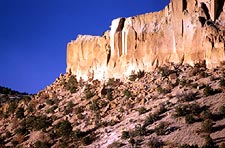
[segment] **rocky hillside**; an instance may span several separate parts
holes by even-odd
[[[13,94],[0,95],[1,100],[0,117],[0,147],[5,147],[44,148],[48,147],[55,148],[65,147],[110,148],[122,148],[141,147],[158,148],[162,147],[173,148],[177,147],[182,148],[211,148],[216,147],[225,148],[225,142],[225,67],[223,62],[220,66],[213,69],[207,69],[205,63],[198,63],[193,66],[185,64],[174,64],[170,63],[159,67],[150,73],[144,71],[134,72],[124,81],[117,79],[111,78],[103,82],[97,80],[79,81],[74,76],[69,73],[59,76],[54,83],[34,96],[11,99],[8,101],[3,101],[4,97],[12,98]]]

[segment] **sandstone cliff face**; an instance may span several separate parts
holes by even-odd
[[[225,35],[225,9],[224,0],[171,0],[170,4],[163,10],[158,12],[150,13],[127,18],[119,18],[112,21],[111,30],[105,32],[104,36],[93,36],[79,35],[76,40],[68,43],[67,52],[67,72],[71,71],[74,74],[79,78],[87,79],[90,77],[96,79],[103,79],[112,77],[121,78],[128,75],[133,71],[143,70],[148,71],[154,70],[154,68],[168,62],[193,64],[197,62],[204,61],[206,62],[208,69],[217,66],[225,59],[224,47]]]

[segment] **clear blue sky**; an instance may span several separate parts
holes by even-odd
[[[169,0],[0,0],[0,81],[0,85],[8,87],[22,92],[35,93],[49,85],[58,77],[60,73],[65,73],[66,67],[66,46],[68,42],[75,39],[78,34],[82,34],[101,35],[104,31],[108,30],[111,24],[111,20],[120,17],[127,17],[149,12],[161,10],[169,3]]]

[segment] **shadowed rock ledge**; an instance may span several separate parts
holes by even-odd
[[[153,71],[156,67],[168,62],[193,64],[198,62],[205,61],[208,68],[216,67],[225,60],[224,46],[225,36],[225,11],[224,0],[172,0],[166,8],[158,12],[144,14],[127,18],[118,18],[112,21],[111,30],[105,32],[103,36],[79,35],[76,40],[70,42],[67,46],[67,72],[71,72],[79,78],[81,77],[86,80],[89,78],[100,79],[104,79],[112,77],[119,78],[130,75],[131,71],[137,71],[141,70],[148,71]]]

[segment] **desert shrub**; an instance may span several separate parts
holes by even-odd
[[[28,113],[32,113],[34,110],[34,106],[31,104],[29,104],[27,108]]]
[[[142,136],[146,135],[147,133],[147,131],[145,127],[140,125],[140,124],[136,125],[135,126],[134,132],[133,130],[130,134],[131,137]]]
[[[123,113],[125,111],[123,107],[120,107],[118,111],[119,112]]]
[[[132,137],[127,141],[132,145],[133,148],[136,143],[135,139]]]
[[[75,106],[73,102],[71,101],[70,100],[67,104],[68,109],[69,108],[73,108]]]
[[[15,147],[20,143],[16,140],[14,138],[11,142],[13,146],[14,147]]]
[[[78,82],[75,76],[73,75],[71,75],[67,83],[64,84],[66,85],[64,85],[66,89],[70,91],[71,93],[75,93],[77,90],[78,86]]]
[[[122,131],[121,139],[126,139],[130,138],[130,133],[127,131]]]
[[[199,75],[201,78],[205,78],[209,76],[208,75],[205,71],[201,71],[200,70]]]
[[[71,135],[72,134],[72,130],[73,128],[71,124],[68,120],[64,120],[60,122],[55,126],[57,133],[57,135],[67,137]]]
[[[85,116],[83,114],[79,113],[77,114],[77,118],[81,120],[85,118]]]
[[[28,94],[24,92],[22,93],[19,92],[6,87],[4,87],[0,86],[0,94],[14,95],[28,95]]]
[[[97,98],[96,100],[93,100],[90,105],[90,109],[94,111],[98,111],[100,109]]]
[[[135,81],[137,78],[137,76],[133,70],[132,72],[129,76],[129,80],[131,81]]]
[[[123,91],[123,93],[126,97],[127,99],[131,97],[132,96],[130,91],[126,89],[126,90]]]
[[[168,110],[165,104],[160,104],[159,107],[159,109],[157,113],[159,115],[164,113]]]
[[[73,102],[71,101],[69,101],[66,106],[64,112],[66,114],[72,113],[73,109],[74,105],[75,106]]]
[[[39,110],[43,109],[46,105],[44,104],[39,104],[38,109]]]
[[[156,126],[154,132],[155,130],[155,132],[158,136],[161,135],[165,135],[166,134],[166,130],[168,126],[168,124],[164,122],[160,122],[160,124]]]
[[[174,116],[177,117],[181,117],[187,115],[189,112],[186,107],[186,105],[182,105],[180,106],[176,106],[175,108],[175,112]]]
[[[88,99],[92,98],[95,94],[92,92],[90,87],[92,86],[90,85],[86,85],[85,88],[85,95],[86,99]]]
[[[225,79],[223,78],[221,78],[219,82],[219,84],[222,88],[223,87],[225,86]]]
[[[194,103],[192,104],[177,106],[175,107],[175,111],[174,116],[177,117],[181,117],[185,116],[189,114],[195,115],[199,115],[204,109],[204,107],[201,107],[197,104]]]
[[[193,86],[191,87],[197,89],[199,84],[198,83],[194,83],[190,86]]]
[[[205,106],[201,107],[200,106],[199,104],[194,103],[192,104],[191,104],[187,106],[189,110],[189,112],[193,114],[194,115],[198,115],[203,111],[205,110]]]
[[[213,141],[213,139],[209,136],[211,135],[207,135],[205,138],[205,144],[201,147],[204,148],[219,148]]]
[[[29,132],[25,126],[22,126],[22,127],[15,129],[14,133],[16,134],[23,135],[27,135]]]
[[[177,148],[199,148],[198,145],[194,145],[185,144],[181,145]]]
[[[54,103],[55,102],[51,99],[47,98],[46,100],[46,104],[49,105],[53,105]]]
[[[139,115],[143,114],[147,112],[147,109],[146,108],[142,106],[143,107],[141,107],[137,109],[139,114]]]
[[[216,94],[215,93],[213,89],[208,85],[204,88],[203,92],[205,96],[208,96]]]
[[[158,67],[158,73],[160,73],[162,77],[167,77],[172,73],[175,71],[169,69],[169,68],[165,66],[166,67]]]
[[[155,113],[155,114],[150,113],[147,117],[146,115],[146,118],[145,118],[143,126],[146,127],[151,124],[152,124],[156,121],[159,120],[159,115]]]
[[[195,117],[194,119],[193,115],[189,114],[185,116],[185,121],[187,124],[191,124],[195,122]]]
[[[57,115],[53,114],[52,116],[51,114],[51,119],[53,122],[58,119]]]
[[[115,120],[111,120],[107,123],[109,126],[113,126],[117,124],[118,122],[119,124],[119,122]]]
[[[28,104],[31,100],[31,96],[27,95],[23,95],[22,97],[21,95],[21,100],[22,100],[26,103],[24,104]]]
[[[79,129],[76,129],[73,133],[73,135],[72,136],[75,141],[76,141],[84,137],[85,135],[86,134]]]
[[[113,89],[110,88],[106,90],[106,98],[111,101],[113,100]]]
[[[158,93],[161,94],[166,94],[172,91],[169,89],[163,88],[160,86],[158,86],[157,89]]]
[[[219,109],[219,111],[221,115],[225,115],[225,106],[221,106]]]
[[[52,122],[51,118],[50,118],[45,115],[42,115],[38,116],[30,116],[26,119],[25,123],[28,127],[33,129],[35,130],[39,130],[48,128],[52,123]]]
[[[0,136],[0,147],[4,147],[4,146],[5,142],[4,144],[5,138],[6,137]]]
[[[115,79],[113,78],[109,78],[107,82],[107,85],[113,85],[115,83]]]
[[[180,84],[182,87],[186,86],[187,82],[187,80],[186,79],[182,79],[181,81],[180,79]]]
[[[82,139],[81,141],[84,146],[90,145],[94,140],[94,135],[92,134],[90,135],[89,135],[83,138]]]
[[[206,68],[206,61],[204,60],[205,61],[201,61],[194,64],[194,67],[197,68]]]
[[[50,108],[46,110],[46,113],[54,113],[55,109],[59,108],[57,107],[59,106],[55,105]]]
[[[95,95],[93,92],[89,91],[85,93],[86,99],[90,99],[91,98]]]
[[[143,77],[144,77],[145,72],[140,70],[136,73],[133,71],[132,72],[130,76],[129,75],[129,80],[131,81],[135,81],[138,77],[139,79]]]
[[[187,102],[192,101],[193,101],[197,99],[197,94],[191,91],[192,92],[189,92],[185,93],[187,92],[182,93],[179,99],[183,102],[189,101]]]
[[[14,101],[10,103],[7,111],[10,113],[14,113],[18,105],[17,101]]]
[[[54,103],[54,104],[58,105],[60,101],[59,98],[55,98],[53,99]]]
[[[213,115],[209,110],[206,110],[202,111],[200,115],[201,119],[205,120],[210,119],[214,118],[213,117]]]
[[[201,131],[207,133],[211,133],[213,128],[213,124],[212,120],[206,119],[208,120],[203,121],[201,127]]]
[[[79,114],[84,112],[83,106],[78,106],[80,107],[75,108],[75,114]]]
[[[8,95],[4,94],[2,94],[0,100],[0,104],[3,104],[9,102],[10,99]]]
[[[137,76],[140,80],[140,78],[144,77],[145,73],[144,70],[140,70],[137,72]]]
[[[5,132],[6,133],[5,136],[6,139],[10,138],[12,135],[7,129]]]
[[[147,144],[149,148],[163,148],[164,144],[165,143],[161,140],[157,138],[153,137],[151,137],[148,142]]]
[[[16,112],[16,117],[20,119],[24,118],[24,108],[20,107],[19,107]]]

